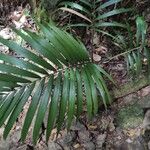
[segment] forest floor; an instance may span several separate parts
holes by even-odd
[[[98,114],[90,121],[86,121],[84,113],[78,122],[74,121],[69,132],[66,131],[66,129],[62,130],[56,139],[57,132],[56,134],[56,129],[53,130],[49,141],[46,145],[44,137],[42,134],[37,145],[35,146],[32,145],[32,125],[31,127],[31,131],[29,131],[29,135],[24,143],[20,142],[20,138],[21,130],[27,109],[29,107],[30,101],[26,104],[19,118],[6,141],[2,139],[3,128],[0,129],[0,150],[33,150],[31,149],[40,150],[98,150],[123,150],[121,149],[128,150],[130,146],[130,150],[141,150],[150,149],[147,145],[149,140],[150,140],[147,134],[145,137],[143,134],[143,128],[148,122],[147,121],[143,123],[144,118],[143,107],[149,100],[150,92],[150,86],[141,90],[119,99],[115,102],[105,111],[100,108]]]
[[[0,128],[0,150],[33,150],[31,149],[40,150],[102,150],[129,150],[127,149],[135,150],[139,150],[150,149],[150,145],[148,136],[143,136],[143,127],[149,123],[145,118],[143,108],[145,104],[149,99],[150,93],[150,86],[149,86],[126,96],[118,99],[113,102],[111,106],[106,110],[99,108],[99,112],[92,120],[88,121],[86,118],[85,114],[83,114],[78,122],[74,121],[69,132],[65,129],[61,131],[61,132],[56,139],[56,129],[53,130],[49,142],[45,143],[44,135],[42,134],[37,145],[35,146],[32,145],[32,137],[31,139],[32,131],[32,126],[26,141],[23,143],[20,142],[20,136],[24,118],[28,108],[31,100],[28,101],[23,110],[8,138],[4,142],[2,135],[4,127]],[[25,27],[34,29],[34,23],[28,18],[22,14],[23,9],[20,7],[19,9],[11,13],[9,17],[11,21],[9,24],[13,24],[18,28]],[[115,79],[118,83],[122,83],[126,82],[126,78],[123,78],[126,74],[124,61],[120,60],[116,60],[109,63],[109,70]],[[14,35],[9,27],[1,25],[0,28],[0,36],[2,36],[6,39],[13,39],[22,44],[22,40]],[[10,55],[16,55],[6,47],[0,44],[0,53],[6,53]],[[97,63],[102,59],[95,50],[95,60]],[[101,49],[107,50],[105,47],[101,46]],[[149,20],[150,18],[150,10],[149,12]]]

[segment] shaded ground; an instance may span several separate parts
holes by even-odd
[[[149,86],[134,94],[129,95],[113,103],[113,105],[106,111],[101,111],[101,107],[99,113],[91,121],[87,121],[85,116],[83,115],[79,122],[74,122],[69,133],[68,134],[66,130],[62,130],[57,139],[56,138],[56,130],[54,129],[47,145],[45,142],[44,135],[42,135],[37,146],[33,147],[37,150],[41,150],[41,149],[45,150],[49,149],[50,150],[93,150],[98,149],[96,150],[102,149],[111,150],[122,149],[122,146],[129,144],[129,145],[133,144],[133,150],[135,149],[138,143],[139,148],[141,145],[141,150],[144,150],[144,141],[142,129],[144,116],[143,112],[142,105],[145,100],[146,99],[141,97],[144,95],[144,97],[149,94],[150,88]],[[10,135],[6,141],[2,141],[2,134],[3,128],[0,129],[0,150],[20,150],[33,149],[31,137],[32,131],[32,126],[28,137],[24,144],[19,141],[20,137],[20,132],[27,108],[28,108],[30,102],[28,102],[24,108],[24,110],[21,115],[13,129]]]
[[[128,149],[128,147],[132,148],[133,150],[137,148],[144,150],[148,143],[149,139],[146,141],[143,137],[143,123],[144,115],[142,105],[144,101],[146,96],[150,94],[150,87],[147,87],[137,92],[119,99],[113,103],[111,107],[106,111],[100,108],[99,109],[99,113],[91,121],[87,121],[84,113],[79,122],[74,122],[69,133],[64,128],[56,139],[56,130],[54,129],[49,141],[46,145],[43,134],[42,133],[38,144],[33,148],[31,135],[32,133],[32,127],[24,144],[20,142],[20,133],[24,118],[28,107],[30,103],[30,99],[23,111],[12,131],[10,135],[6,141],[3,140],[2,137],[3,128],[0,129],[0,150],[30,150],[34,149],[39,150],[75,150],[99,150],[103,149],[105,150]],[[18,28],[25,26],[33,29],[33,22],[23,13],[22,8],[18,8],[18,11],[11,12],[10,18],[14,25]],[[121,60],[117,60],[109,63],[109,70],[115,78],[119,83],[124,83],[125,78],[123,77],[126,75],[125,66],[124,62]],[[9,28],[0,25],[0,35],[7,39],[14,39],[18,42],[21,43],[20,39],[13,34]],[[5,47],[0,44],[0,52],[15,55],[15,54]],[[98,56],[103,53],[95,52],[95,56],[98,61],[102,60]],[[146,15],[147,15],[147,20],[149,20],[149,15],[150,13],[148,8]],[[108,50],[104,47],[100,46],[101,50]]]

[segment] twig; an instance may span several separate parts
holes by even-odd
[[[132,49],[131,49],[120,54],[114,56],[110,58],[109,59],[108,57],[109,61],[120,56],[122,56],[130,52],[141,48],[142,47],[137,47]]]

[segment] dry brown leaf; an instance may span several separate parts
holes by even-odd
[[[144,88],[140,91],[142,97],[144,97],[150,94],[150,86],[148,86]]]
[[[25,15],[24,15],[20,18],[19,22],[23,24],[28,21],[27,20],[27,19]]]
[[[78,143],[73,146],[76,150],[77,149],[81,147],[82,146]]]
[[[0,36],[4,38],[5,39],[11,39],[11,37],[10,32],[11,32],[9,28],[4,28],[4,29],[0,31]]]
[[[94,45],[98,46],[100,43],[100,38],[98,33],[95,33],[94,36],[93,40],[91,39],[92,40]]]
[[[96,49],[94,50],[97,52],[104,53],[104,54],[109,50],[105,47],[103,46],[101,46]]]
[[[14,11],[10,17],[11,20],[12,18],[12,21],[16,20],[14,21],[19,21],[23,14],[23,12],[19,11],[21,12],[15,11]]]
[[[86,20],[91,23],[92,21],[88,18],[80,13],[72,9],[66,8],[67,7],[62,7],[58,9],[69,12],[78,16]]]
[[[101,60],[101,56],[100,56],[97,54],[93,54],[93,58],[95,62],[99,62]]]
[[[97,129],[97,125],[89,125],[88,128],[89,130],[93,130]]]

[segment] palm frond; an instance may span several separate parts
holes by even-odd
[[[131,30],[130,24],[129,26],[127,23],[127,26],[129,38],[127,39],[121,35],[118,34],[116,38],[114,38],[121,47],[127,51],[127,56],[126,54],[127,60],[127,66],[129,71],[131,71],[131,74],[134,75],[136,74],[137,78],[139,76],[142,71],[143,61],[144,58],[146,58],[148,63],[148,69],[149,67],[149,51],[146,44],[146,40],[147,24],[143,17],[137,17],[136,22],[136,35],[134,39],[134,34]]]
[[[109,74],[105,72],[102,68],[92,63],[89,57],[89,55],[84,45],[79,42],[66,32],[62,31],[56,27],[48,24],[47,23],[43,24],[38,23],[41,30],[40,35],[27,30],[22,30],[12,29],[28,43],[34,49],[32,50],[22,47],[13,41],[4,39],[0,36],[0,42],[8,47],[16,53],[22,56],[22,59],[17,58],[3,54],[0,54],[0,60],[4,61],[0,65],[0,86],[1,84],[0,93],[0,128],[4,123],[6,124],[3,136],[6,138],[20,114],[24,106],[30,97],[31,101],[24,122],[21,135],[21,141],[25,140],[31,124],[34,119],[33,138],[33,142],[36,143],[38,139],[41,126],[47,112],[48,112],[48,117],[46,127],[46,140],[48,141],[50,135],[53,128],[57,128],[58,133],[66,121],[68,130],[70,128],[72,120],[76,115],[78,119],[83,110],[83,102],[86,101],[88,116],[90,119],[98,110],[98,101],[102,100],[106,108],[111,99],[103,76],[106,76],[109,80],[113,81]],[[101,99],[97,98],[100,94]]]
[[[109,17],[110,17],[121,14],[122,13],[126,13],[131,11],[134,9],[128,8],[115,8],[112,10],[105,11],[104,12],[105,8],[116,5],[123,0],[110,0],[105,2],[99,1],[95,1],[91,2],[89,1],[81,0],[77,3],[68,1],[64,1],[59,4],[60,8],[60,9],[65,10],[74,14],[78,16],[87,21],[88,21],[89,27],[90,27],[91,23],[95,28],[108,27],[125,27],[125,24],[120,23],[116,22],[105,21],[107,20],[105,19],[109,19]],[[72,24],[71,26],[73,26]]]
[[[130,71],[131,69],[134,75],[135,73],[138,77],[142,71],[142,64],[143,66],[142,62],[143,56],[142,57],[143,50],[143,48],[145,49],[147,48],[144,48],[146,45],[146,37],[147,25],[144,19],[145,18],[139,17],[137,17],[136,22],[136,28],[137,26],[136,34],[136,41],[135,43],[136,43],[135,47],[141,47],[136,51],[134,51],[129,54],[133,61],[133,64],[129,63],[130,64],[129,67],[131,66],[131,67]],[[134,45],[134,42],[133,44],[129,44],[132,46]],[[132,38],[133,36],[134,35],[129,36]],[[130,39],[131,42],[134,39]],[[147,54],[146,56],[147,58],[148,53],[145,54]],[[134,64],[134,68],[133,66]],[[149,64],[148,65],[149,67]]]

